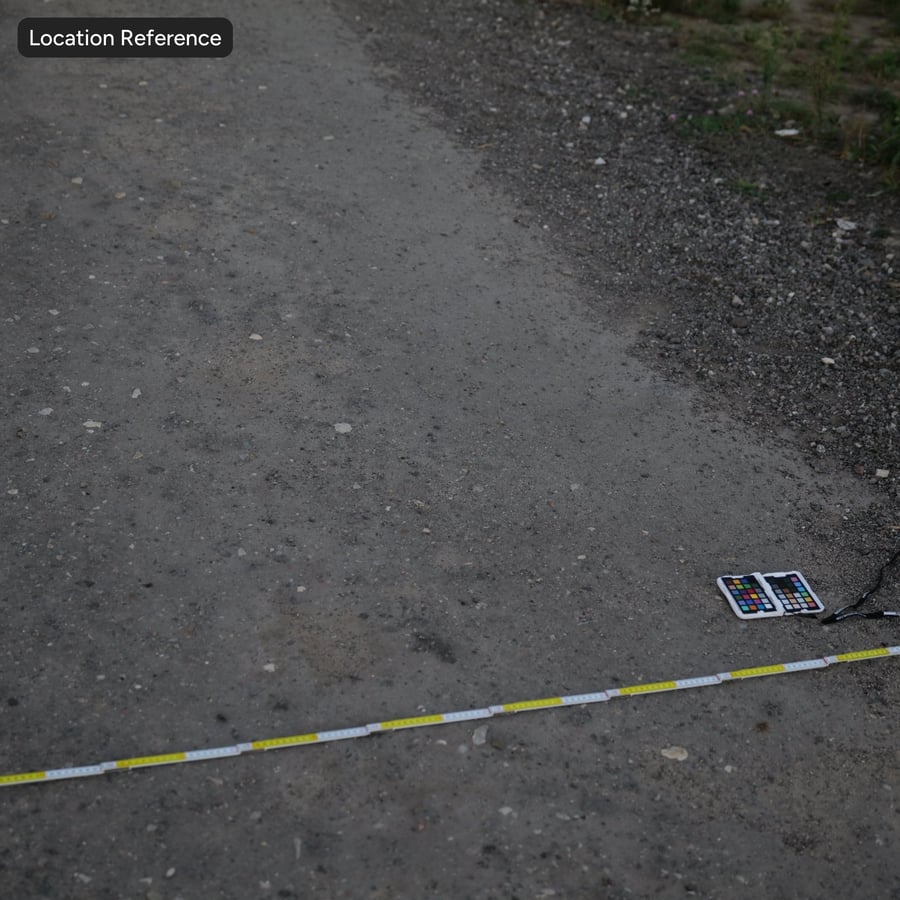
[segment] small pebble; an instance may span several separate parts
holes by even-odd
[[[688,757],[688,752],[685,748],[678,746],[671,746],[673,747],[662,748],[661,753],[665,758],[678,761],[685,761]]]

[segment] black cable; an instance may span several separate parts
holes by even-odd
[[[900,611],[883,611],[863,612],[857,611],[859,607],[881,588],[885,572],[900,558],[900,545],[890,558],[880,569],[873,585],[865,591],[855,603],[846,606],[821,620],[822,625],[841,621],[851,617],[861,617],[871,619],[893,617],[900,617]]]

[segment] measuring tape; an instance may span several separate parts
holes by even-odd
[[[77,778],[148,767],[234,757],[247,753],[360,738],[379,733],[483,719],[506,714],[568,706],[577,706],[602,702],[618,697],[628,697],[716,685],[731,681],[824,668],[834,664],[877,659],[900,655],[900,645],[845,653],[814,659],[748,668],[706,676],[641,684],[596,692],[521,701],[468,710],[398,719],[343,729],[267,739],[230,746],[124,759],[83,766],[27,772],[0,776],[0,787]]]

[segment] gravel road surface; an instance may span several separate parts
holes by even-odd
[[[603,228],[575,243],[561,225],[570,207],[527,185],[551,167],[550,157],[492,157],[476,147],[464,111],[489,102],[485,82],[458,83],[453,109],[437,87],[500,15],[513,22],[484,59],[521,45],[531,21],[575,23],[574,12],[509,2],[387,3],[149,4],[142,14],[227,16],[235,25],[235,51],[225,60],[27,60],[14,53],[16,22],[34,6],[11,0],[0,20],[0,157],[0,302],[4,325],[0,769],[14,773],[219,746],[549,696],[595,691],[900,643],[894,622],[857,620],[829,628],[800,617],[741,622],[715,588],[718,574],[800,568],[831,610],[860,594],[892,546],[893,436],[872,426],[857,460],[813,447],[770,413],[738,366],[730,392],[696,381],[686,353],[711,370],[734,294],[764,319],[766,294],[735,288],[737,252],[677,267],[657,239],[676,171],[706,177],[708,160],[658,128],[657,183],[607,165],[590,168],[590,185],[601,183]],[[221,898],[900,897],[897,719],[900,673],[891,659],[685,691],[410,730],[335,743],[0,789],[0,882],[5,896],[158,900]],[[712,328],[678,344],[677,301],[698,266],[725,299]],[[744,218],[702,225],[763,254]],[[95,0],[53,5],[53,15],[130,14]],[[887,240],[869,250],[876,291],[887,277]],[[769,276],[791,290],[783,251],[774,246]],[[885,379],[879,409],[896,402],[896,383]],[[626,88],[614,66],[599,93]],[[509,124],[510,146],[528,142]],[[596,23],[597,41],[617,42]]]

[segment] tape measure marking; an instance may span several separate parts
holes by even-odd
[[[734,679],[750,678],[783,673],[787,671],[785,664],[777,664],[773,665],[756,667],[733,671],[727,674],[729,678]]]
[[[0,785],[8,785],[28,783],[47,779],[49,772],[43,771],[13,774],[0,777]],[[57,770],[57,772],[72,771],[76,770]],[[64,774],[57,777],[67,777]],[[89,769],[94,767],[85,767]]]
[[[825,668],[834,664],[871,660],[900,655],[900,645],[851,652],[814,659],[740,669],[713,675],[642,684],[596,692],[521,701],[474,709],[396,719],[355,727],[267,739],[230,746],[137,757],[91,765],[0,775],[0,787],[93,776],[112,772],[238,756],[247,753],[359,738],[377,733],[489,718],[493,716],[565,706],[582,705],[605,702],[615,697],[628,697],[715,685],[730,681]]]
[[[320,736],[316,733],[302,735],[290,736],[268,739],[252,742],[251,746],[253,750],[266,750],[276,748],[295,746],[311,743],[315,743],[320,741]]]
[[[668,681],[666,682],[661,682],[635,685],[619,689],[617,695],[624,696],[645,693],[665,692],[678,689],[678,685],[676,681]]]
[[[379,723],[380,730],[398,730],[408,728],[422,727],[427,725],[440,724],[444,722],[444,716],[440,714],[428,715],[400,719]]]
[[[887,648],[884,647],[852,652],[842,654],[832,657],[826,658],[829,662],[833,659],[839,662],[847,662],[868,659],[890,655],[894,655],[897,649],[896,647],[891,647]]]
[[[520,701],[512,703],[502,704],[500,708],[502,712],[509,713],[531,710],[543,709],[561,705],[563,705],[563,701],[561,697],[551,697],[548,698]],[[495,708],[491,707],[492,711]]]

